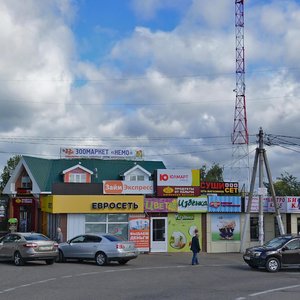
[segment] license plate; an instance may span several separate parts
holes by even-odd
[[[40,246],[39,249],[42,250],[52,250],[52,247],[50,246]]]
[[[248,256],[244,256],[245,261],[246,260],[250,260],[250,257]]]

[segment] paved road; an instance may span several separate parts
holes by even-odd
[[[70,262],[63,264],[46,265],[41,262],[31,263],[21,267],[16,267],[10,263],[0,262],[1,279],[0,284],[0,299],[8,300],[13,299],[35,299],[56,300],[63,299],[67,300],[96,299],[122,300],[173,299],[224,299],[239,300],[248,299],[298,300],[300,293],[300,269],[284,270],[277,273],[269,273],[265,271],[252,270],[244,263],[240,254],[212,254],[200,253],[200,265],[196,266],[190,265],[191,259],[191,253],[181,253],[179,254],[142,254],[138,259],[130,261],[125,267],[115,263],[101,268],[90,262]]]

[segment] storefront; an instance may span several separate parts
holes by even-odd
[[[168,198],[145,198],[145,212],[147,216],[149,216],[151,225],[150,228],[150,252],[190,252],[189,244],[194,234],[195,229],[199,229],[199,232],[203,233],[202,222],[202,215],[207,213],[207,196],[202,196],[200,197],[190,197]],[[202,238],[205,234],[201,234]]]
[[[39,200],[33,197],[27,196],[29,197],[17,197],[13,199],[12,203],[13,217],[17,219],[18,221],[18,226],[17,230],[21,232],[25,232],[36,231],[38,226],[37,214],[38,210],[38,206]]]
[[[48,214],[48,219],[53,218],[53,215],[66,215],[66,239],[70,239],[76,235],[84,233],[99,232],[107,232],[118,235],[126,239],[139,240],[141,236],[147,236],[143,232],[149,231],[149,223],[145,222],[142,225],[138,220],[144,220],[144,196],[140,195],[54,195],[42,196],[41,211]],[[139,234],[141,231],[144,234]]]

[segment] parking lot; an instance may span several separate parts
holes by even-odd
[[[59,263],[49,266],[41,262],[32,262],[18,268],[11,263],[1,262],[1,270],[0,299],[15,299],[19,297],[23,299],[81,299],[217,299],[232,299],[236,300],[249,299],[298,299],[300,290],[300,269],[284,270],[277,273],[269,273],[263,270],[252,270],[242,261],[242,255],[238,253],[216,254],[200,253],[200,264],[196,266],[191,266],[191,253],[182,253],[176,254],[160,253],[158,254],[142,254],[136,259],[131,261],[124,267],[115,262],[101,268],[92,262],[82,262],[72,261],[65,263]]]

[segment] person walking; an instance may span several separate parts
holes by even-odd
[[[62,231],[60,227],[57,227],[57,232],[56,239],[57,243],[62,243],[63,241],[63,236]]]
[[[191,244],[190,250],[193,252],[192,261],[192,265],[199,264],[198,259],[198,253],[199,253],[201,249],[200,247],[199,238],[198,229],[195,229],[194,235],[192,239]]]

